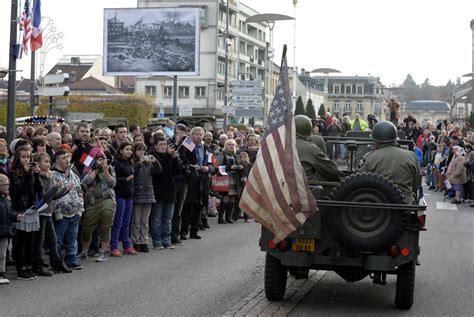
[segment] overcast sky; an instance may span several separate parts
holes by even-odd
[[[318,0],[299,0],[296,9],[296,66],[308,70],[325,67],[339,69],[344,75],[379,76],[384,85],[401,84],[409,72],[417,83],[422,83],[427,77],[433,85],[442,85],[472,71],[472,34],[469,25],[474,16],[474,0],[357,0],[340,0],[336,1]],[[42,0],[42,16],[50,16],[55,20],[58,30],[64,32],[65,36],[62,41],[64,47],[62,51],[52,50],[48,53],[46,61],[46,70],[50,69],[63,54],[102,54],[103,8],[136,7],[138,0]],[[0,0],[0,67],[8,67],[8,52],[11,0]],[[275,46],[277,59],[281,56],[283,44],[287,43],[289,64],[293,66],[293,21],[281,21],[276,23],[274,31]],[[261,13],[278,13],[294,16],[293,0],[259,0],[257,1],[243,1]],[[29,77],[29,61],[25,58],[17,62],[17,69],[24,70],[17,77]],[[464,82],[468,78],[460,78]]]

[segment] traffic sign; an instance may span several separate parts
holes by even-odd
[[[250,86],[259,87],[263,87],[263,81],[259,80],[235,80],[230,82],[231,86]]]
[[[230,106],[225,106],[222,108],[222,112],[225,114],[233,113],[234,108]]]
[[[242,101],[236,102],[238,101],[232,101],[231,104],[233,107],[240,108],[247,107],[258,108],[262,108],[263,106],[262,101],[255,102],[249,101]]]
[[[260,95],[232,95],[231,98],[232,101],[262,101],[262,96]]]
[[[67,73],[62,73],[58,74],[49,74],[44,77],[43,81],[43,85],[63,84],[64,83],[69,80],[69,74]]]
[[[262,117],[263,111],[261,108],[240,109],[238,107],[236,110],[235,108],[235,117]]]
[[[183,105],[179,106],[179,115],[180,117],[187,116],[192,116],[192,106],[188,105]]]
[[[68,86],[48,86],[46,87],[38,87],[39,93],[39,95],[48,96],[68,96],[68,95],[70,91]]]
[[[231,87],[231,92],[232,94],[247,95],[261,95],[263,91],[263,87],[251,87],[237,86],[235,87]]]

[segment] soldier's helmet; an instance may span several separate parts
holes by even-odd
[[[374,125],[371,136],[373,140],[378,142],[381,143],[390,143],[396,141],[397,137],[397,130],[395,126],[392,122],[388,121],[380,121]]]
[[[310,118],[304,115],[298,115],[294,117],[295,123],[296,134],[303,137],[307,137],[311,136],[312,132],[312,123]]]

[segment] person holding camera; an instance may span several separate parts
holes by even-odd
[[[145,155],[147,148],[144,143],[134,143],[133,148],[134,178],[133,195],[133,205],[131,229],[131,237],[135,250],[146,253],[149,252],[148,242],[149,234],[149,220],[152,204],[156,203],[153,184],[153,179],[158,177],[162,172],[162,167],[159,161],[152,155]]]
[[[85,193],[86,209],[82,221],[82,230],[81,237],[82,251],[80,255],[81,258],[87,258],[87,252],[89,248],[94,230],[98,225],[100,233],[100,244],[99,255],[95,262],[103,262],[108,260],[107,252],[109,245],[111,233],[111,228],[113,223],[116,207],[116,203],[114,187],[116,186],[116,178],[114,168],[109,165],[106,155],[102,149],[98,147],[94,147],[89,154],[95,159],[96,163],[95,167],[88,172],[84,177],[81,184]]]
[[[76,127],[76,131],[74,144],[72,148],[73,154],[71,159],[72,163],[76,168],[79,174],[79,175],[83,175],[83,171],[85,167],[85,165],[79,161],[84,153],[89,153],[93,147],[90,144],[90,130],[89,125],[85,122],[80,122]]]

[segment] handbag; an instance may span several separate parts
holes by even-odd
[[[211,178],[211,191],[216,192],[222,193],[226,193],[229,192],[229,182],[230,178],[229,175],[213,175]]]

